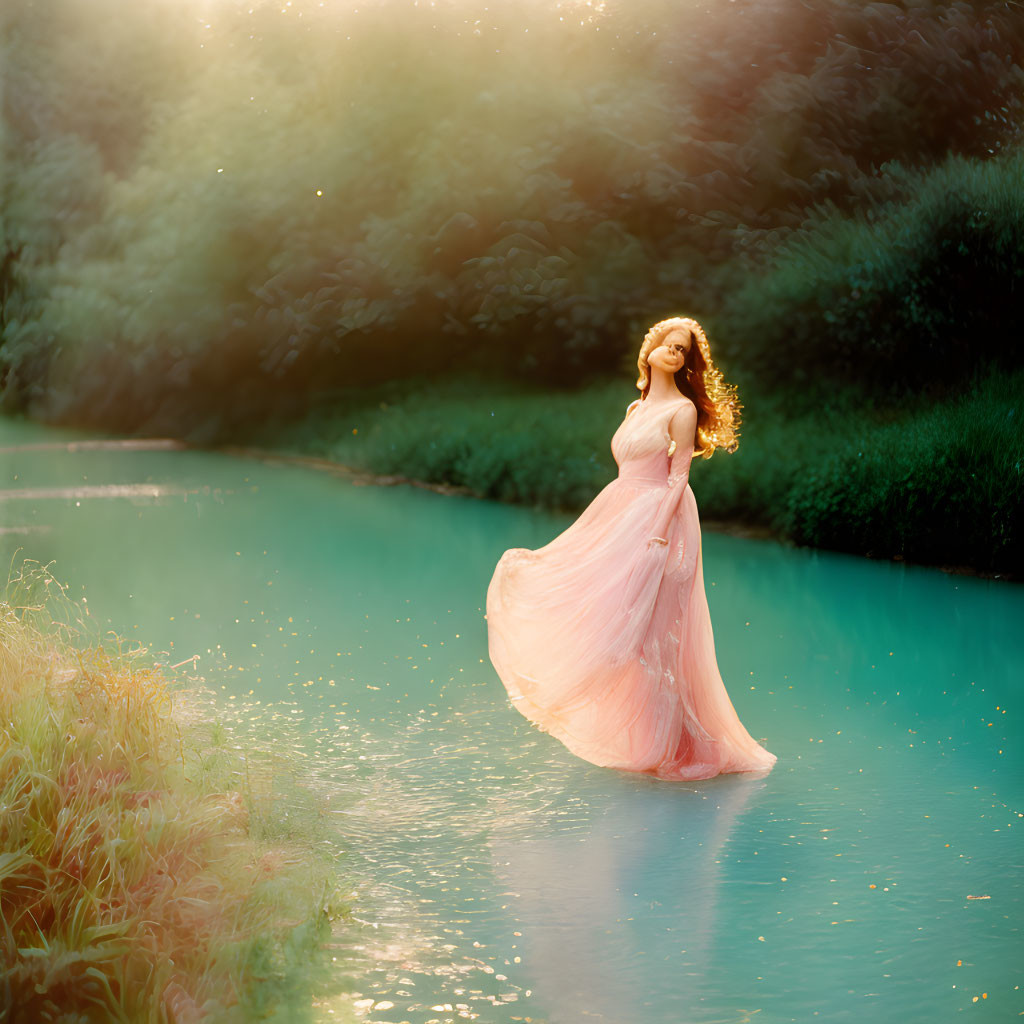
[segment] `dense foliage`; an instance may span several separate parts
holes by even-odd
[[[0,17],[3,100],[0,235],[0,384],[5,405],[49,418],[216,438],[246,429],[270,408],[297,414],[316,391],[471,365],[563,385],[622,368],[643,325],[670,311],[706,317],[734,375],[799,395],[843,378],[896,395],[931,381],[955,390],[959,374],[991,359],[1019,366],[1021,223],[1019,128],[1024,92],[1024,15],[1010,2],[744,0],[723,4],[646,0],[496,3],[394,0],[345,6],[308,0],[237,5],[110,0],[11,0]]]
[[[791,489],[782,505],[779,526],[797,542],[814,546],[947,566],[969,566],[998,574],[1024,575],[1024,429],[1021,424],[1024,371],[1011,376],[993,374],[963,395],[881,422],[863,422],[830,438],[830,448],[791,477]]]
[[[1007,369],[1024,364],[1024,303],[1024,150],[983,164],[955,156],[926,174],[909,173],[896,164],[886,168],[888,194],[882,199],[866,198],[854,217],[830,207],[820,209],[775,249],[765,268],[752,267],[715,320],[725,342],[723,350],[742,378],[761,391],[784,391],[800,407],[814,408],[852,386],[875,402],[898,404],[903,397],[923,390],[953,394],[965,392],[976,369],[994,364]]]

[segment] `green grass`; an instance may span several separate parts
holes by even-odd
[[[191,695],[148,663],[143,654],[96,644],[89,622],[44,569],[27,565],[11,582],[0,605],[0,968],[0,1018],[13,1022],[157,1022],[309,1020],[314,994],[330,988],[324,947],[342,907],[328,866],[295,840],[273,837],[280,812],[221,727],[209,727],[179,711]]]
[[[967,565],[988,572],[1021,575],[1024,564],[1024,370],[1010,375],[990,374],[972,393],[919,409],[886,422],[854,423],[827,457],[797,476],[791,489],[782,526],[794,540],[808,545],[951,566]]]
[[[512,389],[500,380],[468,378],[398,384],[372,391],[340,395],[299,422],[275,426],[254,438],[256,443],[297,453],[319,455],[352,467],[424,481],[465,487],[481,497],[553,508],[580,508],[615,472],[608,445],[611,429],[636,395],[627,384],[599,384],[585,391],[551,393],[523,387]]]
[[[936,399],[920,396],[897,407],[874,404],[854,390],[835,390],[828,404],[813,413],[794,411],[784,397],[745,393],[744,423],[738,452],[695,461],[690,478],[703,518],[766,528],[797,543],[857,553],[1011,575],[1024,573],[1024,429],[1024,370],[1008,373],[991,369],[965,380],[963,393]],[[360,470],[464,487],[479,496],[555,509],[580,510],[615,473],[608,442],[634,392],[628,379],[596,384],[580,392],[546,392],[470,378],[400,385],[372,392],[342,394],[301,421],[269,428],[256,442],[288,452],[322,456]]]

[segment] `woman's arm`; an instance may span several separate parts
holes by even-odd
[[[677,511],[681,497],[688,482],[688,475],[696,441],[697,414],[695,406],[687,401],[673,416],[669,426],[669,435],[676,447],[671,457],[670,469],[668,479],[669,489],[654,526],[654,533],[650,543],[666,545],[669,527]]]
[[[679,463],[683,462],[687,471],[696,443],[697,415],[696,407],[692,403],[687,401],[677,410],[669,424],[669,435],[675,443],[675,451],[673,455],[673,476],[678,475]]]

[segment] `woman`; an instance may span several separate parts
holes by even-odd
[[[703,579],[698,512],[687,478],[693,454],[709,458],[717,447],[736,449],[739,401],[713,364],[704,330],[691,318],[670,318],[649,329],[638,357],[640,399],[631,404],[610,445],[620,473],[565,532],[539,550],[511,549],[501,557],[487,592],[487,614],[491,660],[517,708],[530,720],[559,739],[575,754],[597,765],[648,773],[664,779],[705,779],[723,772],[768,770],[777,759],[752,738],[737,717],[719,673]]]

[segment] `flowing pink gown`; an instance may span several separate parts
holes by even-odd
[[[719,672],[703,580],[700,529],[696,503],[688,481],[692,451],[679,450],[670,459],[668,425],[684,399],[633,403],[611,441],[619,473],[567,530],[539,550],[511,549],[501,557],[486,594],[490,657],[513,702],[526,718],[564,743],[573,753],[597,765],[648,773],[664,779],[705,779],[720,773],[769,770],[777,758],[752,739],[735,712]]]

